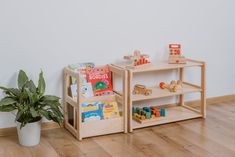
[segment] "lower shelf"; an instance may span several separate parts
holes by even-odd
[[[143,123],[140,123],[134,120],[132,120],[132,125],[133,129],[141,128],[151,126],[163,124],[179,121],[190,119],[201,117],[203,117],[202,115],[198,113],[181,106],[173,106],[175,107],[170,107],[166,108],[166,117],[161,117],[153,119],[147,120]]]
[[[107,120],[94,121],[86,122],[82,123],[81,130],[81,134],[82,138],[94,136],[109,134],[121,132],[124,132],[124,128],[125,128],[124,124],[124,120],[123,117],[119,117],[121,118],[115,118]]]

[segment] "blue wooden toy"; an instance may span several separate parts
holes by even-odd
[[[166,112],[164,108],[161,108],[160,111],[161,116],[164,117],[166,116]]]

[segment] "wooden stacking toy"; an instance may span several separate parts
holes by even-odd
[[[143,65],[147,65],[151,63],[149,57],[149,55],[143,54],[141,54],[141,51],[137,50],[135,50],[134,53],[134,55],[132,55],[124,56],[124,60],[125,58],[126,60],[131,61],[131,65],[129,65],[126,67],[135,68],[142,67]]]

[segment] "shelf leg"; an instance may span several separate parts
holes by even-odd
[[[78,107],[76,107],[77,113],[77,138],[80,142],[82,139],[82,131],[81,133],[82,128],[81,130],[82,118],[81,107],[82,97],[81,95],[82,91],[81,86],[82,88],[82,81],[80,77],[78,75],[77,77],[77,92],[81,94],[78,94],[77,97],[77,101]]]
[[[63,96],[63,100],[64,104],[63,102],[64,107],[63,105],[64,111],[64,126],[66,126],[66,124],[68,121],[68,117],[67,113],[68,115],[67,107],[67,103],[65,99],[67,94],[68,94],[68,82],[69,84],[68,80],[69,81],[67,73],[64,71],[64,87],[62,88],[64,88],[63,92],[64,90]]]
[[[184,80],[184,68],[180,68],[179,71],[179,79],[182,83]],[[182,95],[179,95],[179,105],[184,106],[185,105],[184,102],[184,94],[180,94]]]
[[[128,93],[128,99],[127,103],[128,107],[128,114],[129,112],[128,117],[128,128],[129,132],[133,132],[132,115],[132,82],[133,74],[129,69],[128,72],[128,91],[127,89]]]
[[[127,77],[127,71],[125,70],[123,70],[123,76],[122,74],[123,78],[123,88],[122,86],[123,90],[123,107],[124,115],[123,113],[124,121],[124,133],[127,133],[128,131],[128,114],[127,99],[127,92],[128,94],[127,89],[128,91],[127,82],[128,82]]]
[[[201,113],[203,116],[203,118],[206,118],[206,64],[204,63],[201,67],[201,86],[202,90],[201,95]]]

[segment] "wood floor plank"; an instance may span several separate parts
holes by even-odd
[[[53,133],[49,131],[45,132],[45,136],[49,142],[60,155],[62,157],[94,157],[92,156],[99,157],[99,156],[106,157],[110,157],[111,155],[109,154],[98,145],[92,138],[86,139],[81,142],[77,141],[73,136],[64,129],[55,129]]]
[[[194,145],[209,152],[215,156],[220,156],[218,157],[224,156],[229,157],[233,157],[235,156],[235,152],[223,145],[223,143],[218,143],[214,141],[209,138],[204,136],[200,133],[195,132],[183,126],[181,121],[180,123],[176,123],[164,126],[163,126],[158,130],[163,130],[164,129],[167,134],[171,134],[171,136],[178,136],[186,140],[193,145]],[[189,121],[186,122],[189,123],[193,123],[197,120],[191,120]],[[152,129],[155,130],[155,128]],[[185,122],[182,123],[185,123],[186,121]]]
[[[235,101],[221,103],[207,106],[207,119],[197,119],[174,123],[158,126],[135,130],[133,133],[125,134],[116,134],[85,139],[81,142],[77,140],[68,132],[64,129],[56,129],[43,131],[41,141],[39,145],[34,147],[23,147],[18,144],[17,136],[0,137],[0,157],[222,157],[235,157]]]
[[[195,145],[188,140],[182,137],[177,134],[176,135],[175,129],[173,130],[172,128],[171,130],[163,129],[154,128],[152,129],[151,129],[154,133],[161,137],[166,139],[166,140],[174,145],[178,148],[183,150],[185,150],[183,151],[190,155],[188,156],[193,156],[190,154],[193,154],[197,156],[204,157],[216,157],[216,156],[205,149],[196,145]],[[181,132],[178,133],[181,134]],[[179,129],[178,127],[177,129]]]
[[[147,157],[144,153],[135,147],[133,145],[130,138],[130,135],[116,134],[117,135],[113,135],[101,137],[96,138],[95,141],[105,150],[114,157]]]

